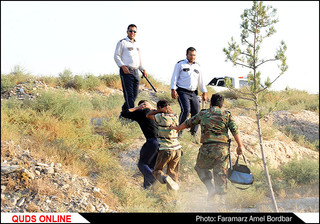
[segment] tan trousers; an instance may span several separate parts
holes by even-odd
[[[160,183],[165,184],[164,179],[168,174],[173,180],[177,182],[178,180],[178,175],[180,164],[181,153],[181,149],[177,149],[179,150],[159,150],[157,157],[156,162],[153,173],[154,176]],[[167,169],[166,174],[164,174],[163,169],[164,169],[167,164]]]

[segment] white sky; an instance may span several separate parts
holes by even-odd
[[[176,1],[152,2],[139,1],[111,2],[107,1],[67,2],[62,1],[6,2],[1,1],[1,74],[10,73],[15,65],[19,65],[32,74],[41,76],[50,75],[57,76],[65,69],[69,69],[75,74],[84,75],[88,73],[96,75],[118,73],[118,68],[113,58],[115,48],[118,41],[126,36],[127,25],[134,23],[139,28],[136,37],[141,46],[143,64],[147,72],[163,82],[169,83],[176,62],[185,58],[186,50],[190,45],[197,49],[197,62],[201,65],[205,82],[209,82],[214,76],[235,75],[246,75],[249,70],[237,66],[233,67],[232,62],[225,62],[225,55],[222,50],[233,36],[240,45],[240,31],[241,15],[245,9],[253,7],[251,1],[240,2],[236,1]],[[263,5],[270,5],[278,10],[277,14],[279,21],[275,26],[277,33],[266,39],[261,48],[261,57],[267,59],[273,57],[282,39],[287,45],[287,62],[289,69],[280,79],[275,82],[272,89],[281,90],[287,86],[315,93],[319,93],[319,1],[294,1],[290,2],[266,1]],[[268,76],[273,80],[279,73],[275,62],[269,62],[260,67],[263,80]]]

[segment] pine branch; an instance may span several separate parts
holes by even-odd
[[[239,93],[246,95],[252,95],[254,98],[255,96],[254,94],[246,93],[240,91],[233,88],[228,87],[228,89],[236,94]],[[238,95],[237,96],[241,99],[252,101],[255,103],[256,103],[256,100],[251,98],[245,97]]]
[[[250,88],[249,90],[249,86],[245,86],[246,89],[250,92],[253,97],[254,95],[254,94],[251,90]]]
[[[270,84],[269,86],[270,86],[284,73],[280,73]],[[269,87],[264,87],[264,88],[260,90],[255,94],[258,94],[268,88]]]
[[[287,97],[283,96],[282,98],[278,100],[277,104],[265,115],[268,115],[270,114],[278,107],[279,103],[289,99],[289,97]]]
[[[241,50],[240,54],[250,57],[254,57],[253,56],[249,54],[242,51]]]
[[[265,63],[271,61],[276,61],[280,59],[267,59],[269,60],[264,61],[257,65],[256,64],[256,68]]]
[[[237,96],[241,99],[252,101],[255,102],[257,102],[253,99],[240,96]]]
[[[239,65],[252,69],[253,69],[255,68],[244,64],[243,64],[233,61],[233,63]]]
[[[248,44],[251,48],[253,48],[253,44],[249,43],[246,39],[241,39]]]

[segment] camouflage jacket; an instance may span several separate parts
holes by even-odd
[[[205,143],[216,142],[227,143],[228,139],[229,139],[228,130],[230,130],[233,136],[239,133],[238,128],[236,124],[229,111],[222,111],[219,107],[215,106],[205,110],[204,110],[184,122],[187,129],[188,128],[200,124],[201,128],[201,138],[200,142]]]

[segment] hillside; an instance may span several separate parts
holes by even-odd
[[[318,159],[319,157],[319,153],[304,147],[293,141],[282,132],[272,127],[274,122],[276,125],[283,124],[296,127],[295,131],[304,136],[312,136],[313,140],[319,139],[319,119],[314,119],[320,116],[312,111],[303,111],[296,113],[291,113],[287,111],[280,111],[278,112],[274,112],[262,121],[262,123],[264,134],[263,146],[266,153],[266,158],[268,159],[269,165],[275,168],[287,163],[295,158],[300,159],[304,157],[308,157]],[[258,136],[256,120],[246,116],[235,116],[235,119],[241,131],[241,135],[243,142],[246,147],[245,155],[253,160],[258,160],[261,156],[260,146],[257,137]],[[283,114],[284,112],[288,115],[284,117],[280,117],[279,114]],[[288,117],[292,120],[287,122]],[[312,129],[309,127],[314,127],[318,127]]]
[[[256,177],[255,185],[245,192],[238,192],[235,188],[231,188],[226,198],[237,202],[236,206],[226,203],[223,208],[214,203],[201,204],[206,194],[205,189],[198,179],[193,168],[199,146],[187,131],[182,137],[181,143],[185,152],[181,162],[180,190],[179,195],[168,195],[163,185],[153,191],[143,191],[142,186],[142,177],[137,167],[139,151],[144,142],[143,136],[136,123],[122,124],[116,119],[123,101],[121,89],[110,86],[103,86],[96,90],[77,91],[47,84],[43,81],[21,83],[1,92],[1,114],[4,119],[1,120],[1,212],[139,212],[242,211],[254,207],[258,211],[269,211],[273,209],[262,203],[268,203],[268,194],[262,168],[260,147],[258,142],[255,118],[247,110],[236,107],[232,100],[226,99],[225,108],[231,111],[240,129],[241,137],[246,149],[245,154]],[[306,142],[319,142],[319,113],[307,110],[290,110],[273,111],[262,119],[263,142],[268,162],[275,181],[274,186],[278,200],[297,199],[289,206],[284,202],[279,204],[280,211],[318,212],[319,180],[314,178],[320,171],[312,169],[319,164],[319,148],[311,147]],[[287,165],[296,164],[312,171],[306,174],[313,180],[291,180]],[[161,89],[156,95],[146,85],[142,85],[139,96],[148,99],[154,103],[160,98],[169,98],[167,93]],[[92,127],[91,118],[105,118],[109,121],[97,127]],[[179,107],[176,102],[171,102],[175,112],[179,113]],[[297,207],[304,197],[308,202],[305,206]],[[311,168],[302,163],[306,160],[310,160]],[[297,135],[302,141],[293,141]],[[235,144],[233,140],[232,147],[234,154]]]

